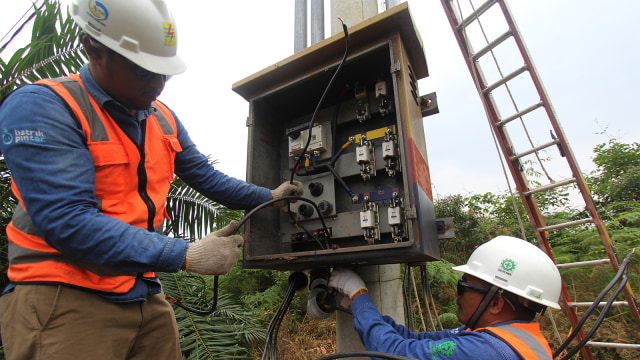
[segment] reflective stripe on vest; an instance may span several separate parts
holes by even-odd
[[[143,188],[155,211],[152,220],[145,202],[138,193],[137,167],[141,157],[137,145],[131,142],[108,114],[91,99],[76,74],[69,77],[36,82],[50,88],[65,102],[70,113],[85,134],[87,147],[94,161],[97,209],[106,215],[114,217],[135,226],[147,228],[147,223],[153,222],[153,230],[161,234],[165,213],[164,204],[174,170],[173,163],[176,153],[182,150],[177,139],[175,121],[169,110],[159,102],[152,103],[152,115],[146,120],[145,137],[145,171],[148,187]],[[117,271],[65,256],[49,246],[37,233],[25,208],[17,186],[12,181],[12,188],[19,202],[6,232],[10,240],[8,249],[9,265],[8,275],[11,281],[17,283],[40,283],[44,282],[63,283],[106,292],[123,293],[129,291],[135,283],[136,273]],[[112,181],[118,174],[128,179],[132,177],[130,181]],[[156,277],[153,272],[142,275],[146,277]],[[119,172],[113,172],[115,166]]]
[[[552,360],[552,353],[547,341],[540,332],[538,323],[514,323],[509,325],[502,325],[494,327],[489,327],[475,330],[488,333],[499,338],[505,342],[525,360]]]

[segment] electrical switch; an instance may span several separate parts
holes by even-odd
[[[323,125],[315,125],[311,131],[311,138],[306,152],[310,157],[317,158],[319,154],[327,150],[327,135]],[[309,132],[307,128],[306,130],[291,133],[288,137],[289,145],[289,157],[293,158],[296,157],[300,157],[303,149],[309,138]]]
[[[378,105],[378,109],[381,115],[384,116],[389,113],[391,108],[391,103],[387,91],[387,84],[385,81],[381,81],[375,84],[375,88],[376,94],[376,98]]]
[[[363,122],[371,117],[369,107],[369,101],[365,85],[356,84],[354,92],[355,92],[356,106],[357,104],[356,113],[356,117],[359,122]]]

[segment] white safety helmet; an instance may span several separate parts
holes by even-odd
[[[177,54],[177,39],[176,24],[164,0],[73,0],[70,9],[71,15],[80,28],[90,36],[105,46],[146,70],[163,75],[175,75],[185,71],[186,65]]]
[[[561,279],[560,274],[556,266],[549,256],[536,246],[524,240],[508,236],[499,236],[476,248],[470,257],[466,265],[456,266],[454,269],[476,277],[507,291],[536,303],[556,309],[560,309],[558,302],[561,291]]]

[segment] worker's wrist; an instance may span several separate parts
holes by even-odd
[[[359,296],[363,294],[369,293],[367,288],[362,288],[360,289],[351,295],[350,300],[351,298],[351,302],[352,301]]]

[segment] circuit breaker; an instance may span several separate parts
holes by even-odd
[[[340,33],[234,84],[232,89],[249,101],[247,182],[271,188],[291,179],[301,181],[304,187],[303,199],[282,208],[266,208],[255,213],[245,224],[245,243],[243,263],[246,268],[305,269],[321,266],[347,264],[372,264],[427,261],[439,258],[438,241],[422,120],[430,100],[418,93],[417,80],[428,75],[421,38],[416,31],[407,6],[403,4],[362,23],[350,27],[350,53],[319,108],[318,103],[339,66],[345,49],[344,34]]]

